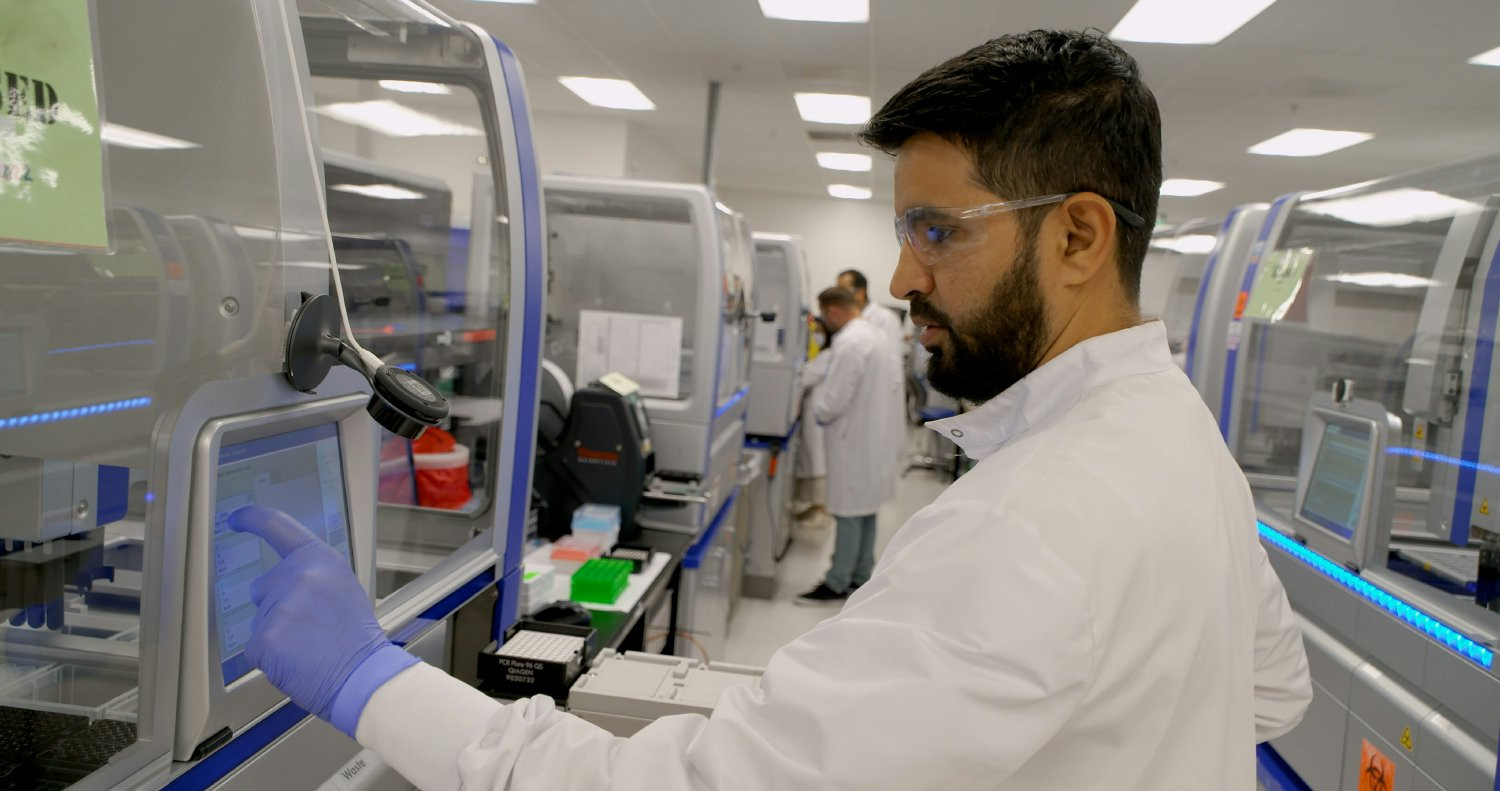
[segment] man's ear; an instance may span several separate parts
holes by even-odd
[[[1062,268],[1059,273],[1061,285],[1075,287],[1085,285],[1100,276],[1101,271],[1111,270],[1115,256],[1117,224],[1113,209],[1103,197],[1091,192],[1083,192],[1072,196],[1064,202],[1061,208],[1049,217],[1049,224],[1054,224],[1052,239],[1060,253]]]

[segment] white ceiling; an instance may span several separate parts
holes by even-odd
[[[793,91],[869,93],[877,106],[922,70],[994,36],[1041,27],[1112,29],[1134,0],[871,0],[871,22],[855,25],[765,20],[755,0],[538,0],[538,5],[432,0],[452,16],[479,24],[513,48],[523,64],[535,114],[627,119],[694,163],[702,154],[709,80],[722,81],[717,173],[720,188],[821,196],[830,182],[869,184],[879,197],[890,195],[890,167],[879,163],[873,174],[840,174],[817,167],[814,151],[858,149],[812,141],[792,102]],[[1222,215],[1233,205],[1301,189],[1323,189],[1500,150],[1500,69],[1467,65],[1467,58],[1500,45],[1500,4],[1490,0],[1281,0],[1218,45],[1205,47],[1126,43],[1158,97],[1163,114],[1165,176],[1226,181],[1226,189],[1197,198],[1162,198],[1162,215],[1169,222]],[[1317,158],[1262,157],[1244,153],[1248,146],[1296,126],[1357,130],[1375,134],[1370,142]],[[652,113],[591,108],[556,82],[564,74],[633,80],[658,106]],[[849,127],[817,127],[820,131],[847,132]]]

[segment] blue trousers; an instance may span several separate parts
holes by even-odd
[[[835,546],[830,568],[823,583],[836,592],[843,593],[849,591],[852,585],[862,585],[869,580],[875,566],[876,514],[854,517],[836,516]]]

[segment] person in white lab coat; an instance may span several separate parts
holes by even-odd
[[[868,280],[860,270],[848,269],[838,275],[837,284],[853,293],[863,316],[880,330],[887,340],[890,352],[896,361],[896,367],[901,377],[902,397],[891,406],[889,419],[881,421],[873,430],[877,438],[876,444],[885,446],[893,455],[899,469],[906,456],[906,435],[907,419],[904,400],[906,344],[905,320],[895,309],[871,301],[868,294]]]
[[[921,75],[875,114],[862,136],[895,157],[895,205],[901,250],[891,292],[912,302],[934,385],[980,406],[933,426],[961,444],[977,465],[896,533],[871,578],[837,614],[774,654],[758,686],[727,689],[710,716],[667,716],[625,739],[558,711],[548,697],[501,704],[388,644],[344,558],[283,516],[251,512],[230,517],[231,528],[266,534],[287,558],[253,588],[259,611],[247,654],[293,700],[350,733],[422,789],[675,791],[901,789],[1252,791],[1256,744],[1294,728],[1312,697],[1300,631],[1258,539],[1249,489],[1192,385],[1171,361],[1162,324],[1140,319],[1136,290],[1161,180],[1160,118],[1132,57],[1098,33],[1035,31],[992,40]]]
[[[824,375],[814,391],[810,410],[813,421],[824,429],[828,476],[827,510],[836,518],[835,546],[829,570],[820,584],[794,599],[800,605],[838,604],[869,580],[875,566],[876,518],[880,506],[895,491],[896,455],[882,451],[891,434],[901,434],[899,416],[903,380],[899,364],[889,350],[889,337],[864,317],[852,293],[838,286],[821,292],[818,299],[823,322],[834,334]]]
[[[837,285],[852,292],[864,318],[877,327],[889,341],[898,361],[898,369],[905,355],[905,341],[904,320],[896,310],[872,301],[868,293],[868,280],[860,270],[849,269],[840,273],[837,279]]]
[[[802,420],[796,465],[797,486],[793,498],[794,516],[804,528],[820,528],[834,520],[826,511],[827,491],[827,455],[823,428],[810,418]],[[808,361],[803,369],[802,383],[803,389],[801,415],[810,415],[812,402],[816,395],[816,387],[822,380],[831,357],[829,351],[829,332],[820,317],[809,321],[812,328]]]

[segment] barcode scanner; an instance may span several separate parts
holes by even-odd
[[[311,392],[321,384],[335,363],[340,363],[360,373],[371,385],[373,392],[366,409],[375,422],[395,435],[411,440],[418,438],[427,428],[436,426],[449,415],[449,406],[445,397],[434,387],[417,374],[386,364],[377,356],[359,346],[350,333],[340,332],[349,325],[336,299],[328,295],[303,293],[301,305],[292,319],[287,338],[284,373],[290,384],[299,391]]]

